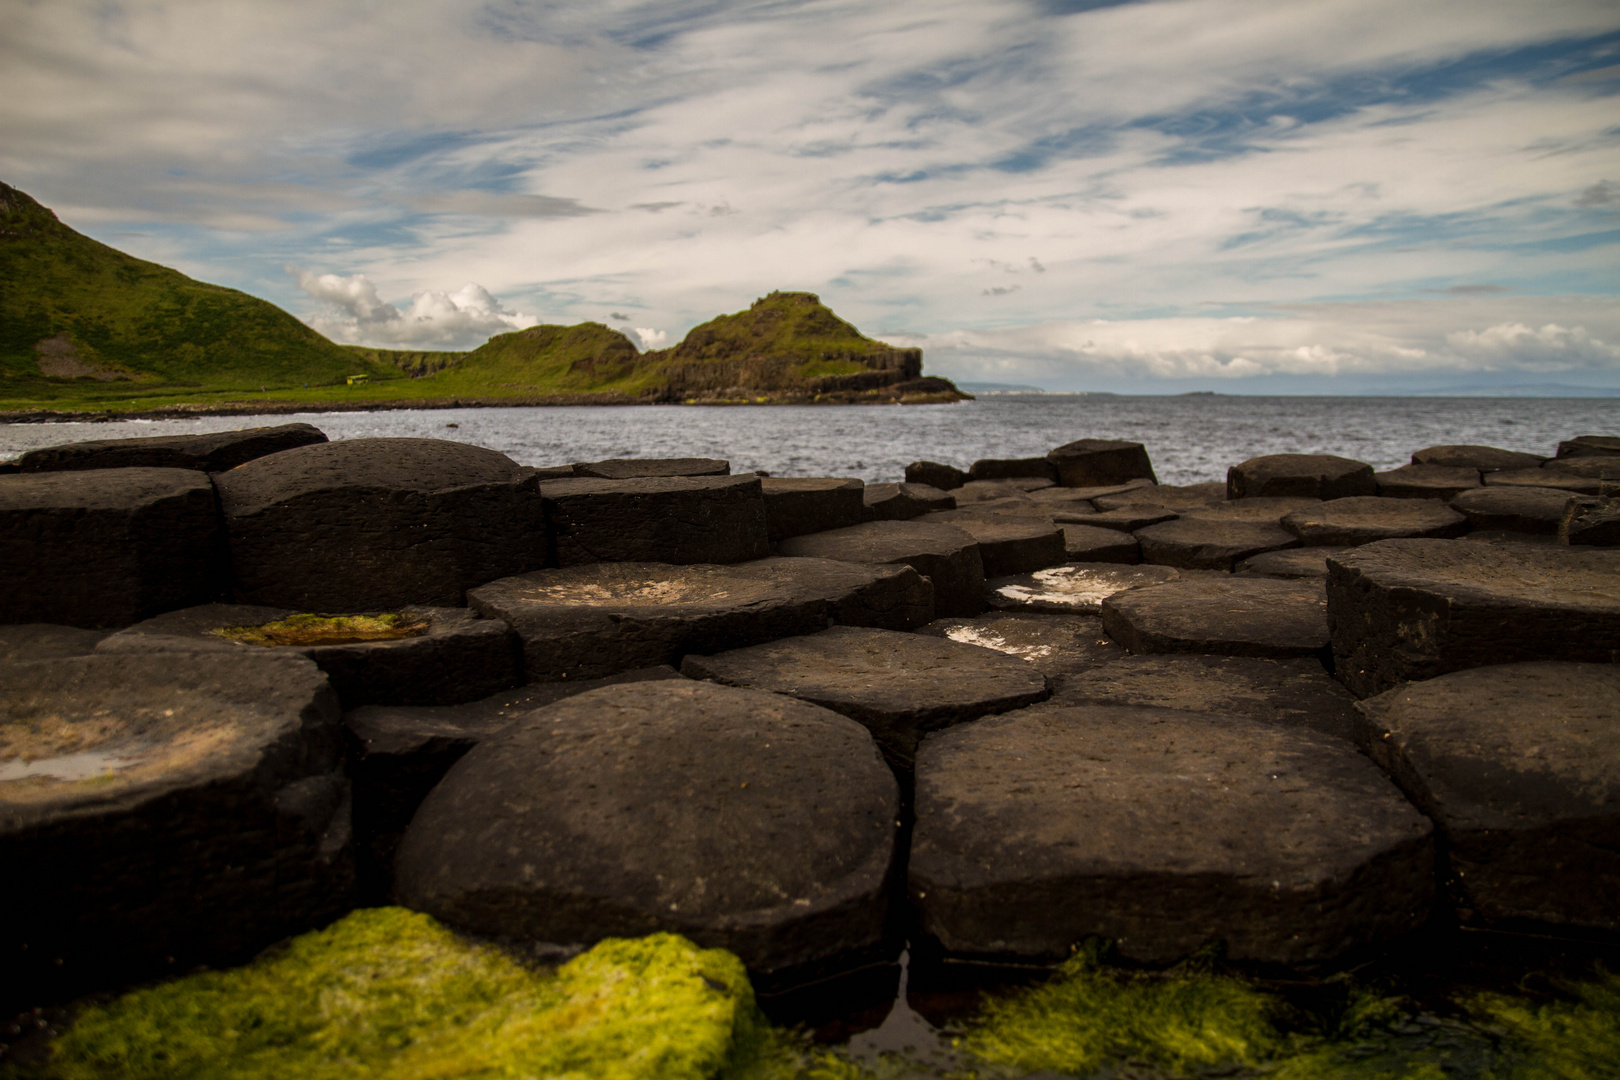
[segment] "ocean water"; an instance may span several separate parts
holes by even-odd
[[[1053,447],[1080,438],[1124,438],[1146,444],[1161,482],[1181,484],[1224,479],[1227,467],[1253,456],[1285,452],[1338,454],[1386,469],[1407,463],[1413,450],[1437,444],[1483,444],[1552,456],[1559,440],[1582,434],[1620,434],[1620,404],[1612,399],[1355,398],[1333,397],[1003,395],[943,406],[666,406],[497,408],[210,417],[182,420],[0,425],[0,460],[9,460],[30,449],[81,440],[224,430],[299,421],[315,424],[334,439],[374,436],[434,437],[464,441],[502,451],[525,465],[550,465],[617,457],[715,457],[730,460],[734,472],[762,470],[776,476],[850,476],[874,482],[902,479],[906,463],[923,458],[967,468],[975,459],[1040,456]]]

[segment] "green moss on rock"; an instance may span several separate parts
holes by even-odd
[[[365,642],[397,640],[420,636],[430,628],[431,620],[422,616],[393,613],[384,614],[327,616],[312,614],[299,614],[260,625],[224,627],[213,630],[213,634],[242,643],[267,647],[340,645]]]

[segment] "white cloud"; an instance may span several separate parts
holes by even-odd
[[[306,318],[309,325],[334,340],[346,343],[384,346],[476,347],[490,336],[535,325],[539,320],[507,308],[484,288],[472,282],[453,293],[428,290],[415,294],[407,311],[382,301],[372,281],[364,275],[316,274],[289,268],[297,277],[299,286],[311,297],[327,304],[327,311]]]
[[[1582,326],[1566,328],[1550,322],[1538,329],[1519,322],[1496,324],[1481,331],[1461,330],[1447,335],[1447,342],[1455,352],[1476,363],[1483,370],[1521,369],[1547,371],[1560,371],[1584,368],[1620,368],[1620,347],[1611,346],[1594,337]]]
[[[633,332],[643,352],[663,348],[670,343],[669,335],[666,331],[649,328],[635,327]]]

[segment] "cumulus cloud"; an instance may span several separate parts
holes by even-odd
[[[1582,326],[1567,328],[1550,322],[1536,329],[1518,321],[1494,325],[1481,331],[1463,330],[1447,334],[1447,342],[1454,351],[1484,370],[1520,369],[1542,371],[1557,371],[1620,366],[1620,347],[1611,346],[1594,337]]]
[[[290,267],[304,293],[326,305],[326,310],[305,319],[309,325],[334,340],[345,343],[384,346],[473,347],[494,335],[535,325],[539,320],[506,307],[483,287],[473,282],[452,293],[428,290],[416,293],[405,311],[381,299],[372,281],[365,275],[316,274]]]
[[[642,350],[646,351],[664,348],[669,342],[669,334],[665,331],[649,328],[636,327],[633,331],[633,335],[637,339]]]

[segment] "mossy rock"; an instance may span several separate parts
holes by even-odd
[[[210,633],[241,643],[267,647],[340,645],[376,641],[390,641],[422,636],[429,628],[432,620],[419,614],[384,613],[373,615],[337,615],[298,614],[260,625],[220,627]]]

